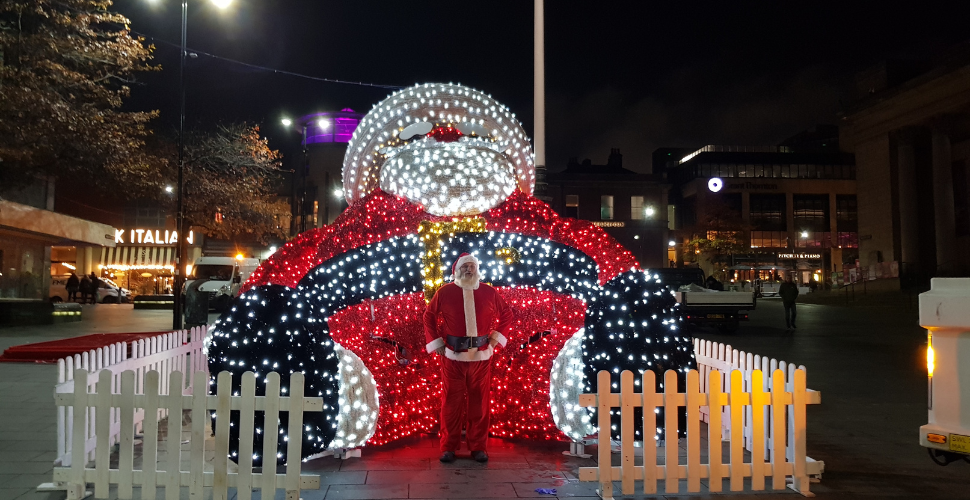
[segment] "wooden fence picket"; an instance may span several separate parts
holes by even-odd
[[[787,473],[783,465],[787,458],[785,445],[786,433],[786,425],[785,412],[787,401],[783,371],[777,368],[772,374],[772,433],[773,445],[770,459],[773,466],[772,486],[774,490],[785,489],[785,477]]]
[[[181,481],[180,467],[181,463],[181,445],[183,400],[182,395],[179,391],[168,392],[165,406],[169,415],[167,433],[166,450],[168,461],[164,475],[166,500],[179,500]],[[172,371],[167,378],[169,382],[166,388],[170,390],[181,385],[183,373]]]
[[[217,375],[217,402],[216,415],[215,442],[213,500],[228,500],[228,463],[229,441],[229,428],[230,418],[232,377],[229,372],[222,372]],[[200,484],[199,490],[201,496],[201,475],[199,476]],[[201,385],[202,381],[197,379],[196,383]]]
[[[158,420],[158,412],[151,409],[160,407],[159,386],[159,372],[152,370],[145,373],[144,392],[146,397],[143,441],[142,499],[154,500],[156,496],[157,474],[156,476],[157,462]]]
[[[201,390],[192,393],[192,402],[191,406],[192,412],[190,463],[202,463],[204,459],[205,426],[208,415],[206,411],[207,403],[207,391]],[[190,469],[189,492],[190,500],[203,500],[204,475],[202,467]],[[201,377],[204,381],[199,387],[206,387],[207,377],[204,372],[195,372],[194,377],[190,376],[185,378],[195,379],[196,384]],[[219,464],[218,449],[214,459]]]
[[[700,458],[700,409],[702,405],[702,395],[699,389],[699,375],[697,371],[692,370],[687,373],[685,391],[686,389],[687,443],[687,488],[689,493],[695,493],[700,491],[700,480],[702,476]]]
[[[726,475],[723,465],[722,432],[721,418],[723,405],[726,401],[726,395],[722,393],[722,373],[717,370],[711,370],[709,377],[709,383],[708,404],[711,416],[708,430],[709,478],[709,491],[714,492],[721,492],[723,487],[723,479]]]
[[[276,485],[276,455],[278,446],[279,426],[279,416],[280,402],[279,398],[280,390],[280,378],[278,373],[272,371],[265,377],[266,391],[262,438],[263,436],[261,498],[274,493]]]
[[[243,375],[241,385],[240,436],[252,436],[254,431],[255,373],[246,371]],[[253,440],[240,440],[238,463],[240,472],[237,481],[237,500],[251,500],[251,491],[253,484],[252,468],[253,458]]]
[[[652,370],[647,370],[642,375],[642,383],[643,427],[643,466],[644,470],[643,474],[644,480],[643,490],[645,494],[653,494],[657,492],[658,469],[657,464],[657,441],[650,436],[655,432],[657,420],[655,409],[662,405],[663,395],[656,392],[656,375]]]
[[[635,405],[633,398],[634,394],[633,387],[633,373],[625,370],[621,375],[620,385],[621,421],[621,442],[632,442],[634,438],[633,417],[633,409]],[[621,451],[621,494],[630,495],[634,493],[634,476],[635,450],[631,447],[624,447]]]
[[[135,374],[131,370],[121,373],[120,393],[122,397],[120,409],[120,434],[121,438],[119,448],[119,468],[118,496],[123,499],[130,499],[133,495],[133,480],[132,482],[134,443],[134,378]]]
[[[612,470],[611,445],[611,422],[612,392],[609,371],[600,371],[597,376],[597,418],[599,423],[598,444],[599,477],[600,487],[599,495],[604,499],[613,497]]]
[[[676,371],[669,370],[664,373],[664,413],[665,427],[664,431],[665,441],[665,493],[678,493],[680,475],[678,437],[679,433],[678,424],[678,406],[686,405],[686,401],[681,401],[683,395],[678,393]]]
[[[298,464],[302,453],[302,442],[304,399],[300,397],[290,397],[288,409],[288,437],[287,448],[288,466],[293,460],[295,456]],[[286,500],[299,500],[300,482],[300,468],[287,466],[285,480],[285,490]],[[295,394],[300,395],[304,394],[304,377],[302,373],[296,372],[291,375],[289,392],[291,396]]]

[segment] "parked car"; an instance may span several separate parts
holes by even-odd
[[[97,297],[96,301],[99,303],[128,303],[131,299],[131,292],[107,278],[100,278],[100,286],[97,292]],[[67,301],[68,295],[66,288],[66,283],[70,275],[51,276],[49,296],[52,303],[55,303]],[[78,296],[78,300],[80,300],[81,295],[79,291]]]

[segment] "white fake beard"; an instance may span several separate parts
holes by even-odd
[[[473,275],[466,277],[456,277],[454,283],[463,289],[475,290],[479,287],[479,283],[481,279],[481,275],[477,270]]]

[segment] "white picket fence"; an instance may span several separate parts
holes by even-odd
[[[288,429],[303,429],[303,413],[323,411],[323,402],[321,397],[293,397],[281,395],[279,373],[271,372],[262,380],[266,385],[266,396],[255,396],[256,378],[252,371],[242,374],[240,395],[231,395],[231,373],[223,372],[217,376],[216,395],[207,395],[209,373],[205,371],[195,371],[189,394],[172,388],[185,388],[182,371],[172,370],[165,381],[155,369],[145,373],[141,385],[133,369],[120,373],[120,387],[115,386],[115,374],[109,370],[102,370],[90,379],[96,383],[92,392],[87,370],[79,369],[74,372],[74,392],[55,394],[56,405],[75,409],[72,423],[73,433],[72,458],[70,467],[54,467],[54,481],[67,484],[67,500],[78,500],[84,497],[87,483],[94,483],[95,498],[108,498],[110,485],[117,485],[117,498],[132,499],[134,486],[141,486],[141,499],[154,499],[158,485],[164,487],[166,500],[180,499],[180,487],[188,487],[190,499],[202,499],[206,488],[211,488],[213,500],[228,499],[228,488],[236,487],[238,499],[249,500],[254,489],[260,489],[261,498],[275,498],[277,488],[286,490],[286,500],[298,500],[301,489],[319,489],[320,476],[301,474],[301,460],[291,460],[282,475],[271,465],[260,472],[252,471],[254,412],[265,412],[263,436],[277,436],[280,412],[288,412]],[[240,412],[240,436],[238,472],[229,472],[229,431],[231,410]],[[142,469],[134,469],[134,417],[137,409],[142,409],[144,436],[141,455]],[[162,412],[170,416],[167,423],[165,470],[157,470],[159,417]],[[110,416],[116,413],[120,416],[120,440],[116,468],[111,465]],[[206,460],[205,433],[210,410],[215,410],[215,442],[210,468]],[[182,421],[183,409],[192,412],[187,467],[182,464]],[[84,432],[89,427],[96,428],[95,465],[89,468],[85,455]],[[272,465],[277,453],[277,439],[264,439],[262,454]],[[304,375],[295,372],[290,379],[289,394],[304,394]],[[287,440],[287,457],[301,457],[302,438]]]
[[[58,382],[54,389],[55,397],[59,394],[69,394],[75,391],[75,372],[80,369],[91,375],[106,369],[111,375],[112,391],[120,391],[121,373],[131,370],[135,373],[136,393],[143,394],[145,374],[153,369],[159,373],[163,384],[162,393],[169,394],[168,380],[171,373],[175,371],[193,373],[197,371],[207,371],[207,362],[203,352],[203,342],[206,332],[205,325],[186,330],[180,330],[128,343],[121,342],[58,360]],[[57,409],[57,455],[55,465],[70,466],[75,455],[73,446],[76,442],[71,423],[74,419],[73,407],[60,405]],[[89,426],[81,429],[85,461],[94,459],[96,447],[96,428],[92,410],[88,410],[92,413]],[[112,411],[108,416],[107,438],[109,446],[119,443],[121,427],[120,412]],[[135,428],[140,432],[145,414],[140,407],[133,416]],[[191,394],[192,380],[187,380],[182,393]],[[94,390],[94,379],[87,378],[88,390]],[[164,409],[158,409],[158,419],[167,416]]]
[[[762,391],[767,392],[773,385],[773,376],[776,370],[782,371],[785,390],[789,392],[794,391],[794,373],[796,369],[808,373],[805,365],[796,366],[792,363],[733,349],[731,345],[694,338],[695,356],[700,377],[701,391],[706,393],[708,389],[708,374],[715,369],[722,373],[722,392],[729,393],[731,389],[728,379],[723,374],[728,374],[735,370],[740,371],[742,376],[742,390],[749,393],[752,389],[752,375],[754,370],[759,370],[766,375],[762,379]],[[753,452],[754,436],[752,408],[747,407],[742,415],[740,421],[745,450]],[[794,415],[789,411],[786,455],[789,461],[794,461],[794,449],[790,444],[794,442]],[[824,462],[814,460],[810,457],[806,457],[807,469],[810,476],[819,478],[824,471]],[[729,439],[732,429],[732,417],[728,409],[722,409],[721,425],[724,439]],[[701,418],[703,422],[710,423],[709,408],[701,408]],[[767,453],[772,445],[772,437],[769,433],[764,442],[763,452]],[[763,421],[767,421],[768,411],[766,407]]]
[[[580,406],[597,408],[597,415],[609,415],[611,408],[621,408],[620,442],[621,466],[612,466],[611,446],[598,446],[598,467],[580,467],[580,481],[600,482],[600,494],[605,500],[613,497],[613,481],[620,480],[623,495],[633,494],[635,481],[642,481],[644,494],[657,493],[657,481],[664,480],[665,493],[679,493],[679,479],[686,479],[688,493],[700,492],[700,479],[707,479],[710,493],[723,491],[723,479],[729,478],[731,491],[743,491],[744,478],[750,478],[750,489],[756,491],[765,490],[765,477],[772,477],[772,489],[778,490],[786,488],[786,477],[792,477],[791,488],[806,496],[812,496],[806,457],[806,404],[820,404],[820,393],[806,389],[805,372],[799,369],[794,371],[791,380],[792,391],[787,391],[784,373],[779,369],[771,374],[771,385],[765,390],[765,378],[762,370],[751,370],[750,390],[745,392],[743,373],[738,370],[729,371],[728,392],[722,390],[722,372],[713,368],[706,376],[706,390],[701,390],[701,377],[695,369],[687,373],[685,392],[677,392],[677,372],[670,370],[664,374],[664,393],[655,392],[656,375],[651,370],[642,374],[641,393],[634,392],[633,372],[621,372],[620,393],[611,393],[610,372],[600,371],[597,380],[598,393],[580,395]],[[642,447],[642,465],[635,465],[633,411],[634,407],[643,407],[644,429],[656,427],[655,407],[665,409],[664,436],[678,436],[678,407],[686,407],[687,464],[680,464],[678,441],[667,440],[662,464],[658,464],[656,443]],[[725,411],[735,423],[741,422],[746,412],[751,415],[752,449],[766,451],[750,453],[750,462],[744,462],[744,425],[732,425],[726,439],[720,422]],[[700,421],[703,407],[708,407],[707,462],[702,464]],[[723,442],[730,440],[730,459],[726,464],[722,461]],[[792,430],[789,434],[786,409],[791,413]],[[598,429],[601,436],[611,434]],[[792,448],[790,460],[787,446]]]

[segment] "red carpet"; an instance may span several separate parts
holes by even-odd
[[[147,332],[143,333],[112,333],[94,334],[60,340],[27,344],[16,346],[6,349],[0,357],[0,362],[56,363],[58,359],[64,358],[119,342],[130,342],[163,334],[169,332]]]

